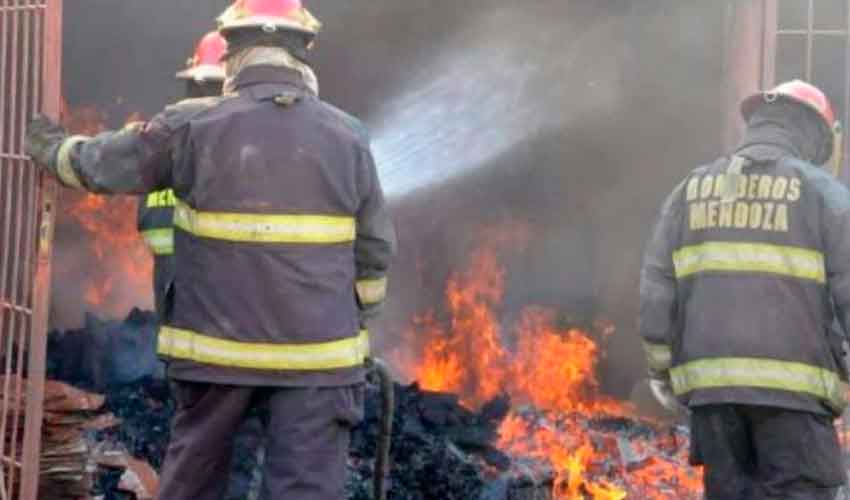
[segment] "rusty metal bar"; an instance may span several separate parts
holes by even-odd
[[[0,300],[0,308],[7,309],[14,312],[19,312],[28,315],[32,315],[32,309],[30,308],[14,304],[4,301]]]
[[[0,6],[0,12],[5,11],[15,11],[20,12],[34,10],[39,10],[43,9],[43,6],[37,4],[35,5],[30,5],[14,6],[16,5],[8,6]]]
[[[6,320],[12,313],[0,308],[0,351],[3,355],[0,360],[5,359],[3,386],[3,396],[0,407],[0,457],[5,458],[5,446],[8,417],[9,399],[9,390],[11,367],[11,349],[10,344],[12,336],[7,334],[6,325]],[[8,0],[0,0],[0,152],[5,151],[6,124],[5,120],[8,95],[7,88],[8,74],[7,70],[8,48],[8,13],[5,7]],[[2,238],[0,241],[0,299],[6,299],[8,258],[11,250],[8,246],[10,226],[5,215],[0,221]],[[0,157],[0,194],[4,201],[0,209],[4,209],[4,214],[9,214],[11,200],[6,181],[7,173],[11,170],[6,164],[10,161]],[[0,468],[0,491],[2,500],[10,500],[12,485],[6,480],[5,463]]]
[[[793,29],[788,30],[778,30],[777,33],[779,35],[809,35],[809,34],[821,36],[846,36],[848,31],[840,30],[815,30],[810,31],[802,29],[801,30]]]
[[[30,78],[33,66],[40,63],[40,58],[36,56],[34,61],[30,45],[30,25],[32,21],[31,11],[23,9],[16,14],[19,28],[17,40],[17,62],[21,69],[17,79],[19,92],[15,99],[18,107],[16,134],[13,143],[13,151],[21,155],[24,151],[24,138],[27,122],[33,112],[29,108],[30,94]],[[15,170],[17,199],[16,212],[17,220],[14,249],[18,258],[13,259],[13,274],[15,282],[13,298],[16,304],[25,304],[25,276],[33,272],[26,265],[26,256],[32,250],[25,247],[25,235],[28,226],[35,223],[28,211],[25,203],[24,180],[27,171],[34,167],[21,160],[13,160],[18,165]],[[37,340],[33,337],[38,334],[27,328],[28,322],[26,316],[16,312],[12,317],[16,320],[15,327],[17,342],[16,376],[15,397],[19,402],[24,395],[24,382],[31,374],[25,373],[24,354],[29,351],[31,344]],[[15,425],[12,429],[12,459],[23,454],[22,428]],[[19,404],[14,407],[13,422],[25,421],[25,427],[30,424],[30,416],[22,413],[25,409]],[[11,466],[12,476],[9,482],[14,482],[15,471],[22,475],[21,470]],[[18,5],[25,8],[31,0],[25,0],[26,5],[22,5]]]
[[[14,90],[11,100],[9,116],[11,123],[8,144],[9,150],[14,153],[20,153],[19,141],[20,127],[18,121],[21,113],[19,97],[21,90],[20,79],[24,71],[22,58],[20,53],[21,17],[19,10],[13,9],[9,14],[11,18],[11,39],[8,44],[11,52],[10,63],[10,73],[11,85]],[[10,243],[12,253],[10,273],[11,279],[9,297],[14,304],[18,302],[17,294],[19,277],[19,267],[20,229],[23,224],[20,201],[21,193],[16,182],[20,177],[20,162],[12,159],[10,175],[11,195],[13,199],[12,212],[6,214],[12,226],[12,237]],[[14,404],[11,409],[12,423],[8,448],[8,458],[15,460],[19,455],[18,435],[20,418],[20,404]],[[10,316],[9,331],[14,351],[7,353],[11,358],[12,352],[19,354],[24,347],[26,339],[20,336],[19,314],[13,312]],[[20,356],[16,355],[12,360],[14,373],[12,399],[16,402],[20,401],[22,388]],[[15,486],[19,469],[10,466],[7,473],[7,481]],[[13,0],[13,6],[19,4],[19,0]],[[10,488],[14,491],[14,486]]]
[[[25,429],[22,477],[22,488],[20,500],[37,500],[40,446],[43,411],[47,335],[52,247],[54,229],[57,186],[53,180],[41,175],[41,185],[39,201],[40,215],[37,248],[29,251],[36,251],[34,286],[31,297],[33,310],[31,326],[33,335],[29,347],[28,374],[27,425]],[[41,111],[55,119],[59,119],[60,105],[62,13],[63,0],[43,0],[45,7],[45,28],[41,35],[38,66],[45,86],[42,91]]]
[[[6,76],[7,72],[5,51],[6,47],[5,39],[8,32],[7,25],[7,14],[3,7],[7,0],[0,0],[0,42],[4,42],[0,46],[0,117],[4,117],[5,115],[5,105],[7,97],[6,84]],[[5,131],[5,120],[0,118],[0,154],[5,151],[4,143]]]
[[[51,248],[55,211],[56,184],[43,177],[24,153],[24,136],[26,124],[35,112],[40,111],[58,119],[60,104],[62,0],[0,0],[0,361],[2,397],[0,401],[0,500],[37,500],[46,350],[46,339]]]
[[[0,185],[5,206],[2,243],[0,263],[0,297],[11,300],[8,283],[12,277],[8,276],[9,258],[13,251],[10,244],[12,229],[11,215],[12,207],[12,176],[14,170],[11,165],[12,160],[3,161],[0,171]],[[12,355],[14,347],[14,336],[11,330],[13,312],[4,312],[0,326],[3,330],[3,339],[5,363],[4,370],[2,412],[0,412],[0,432],[4,438],[0,442],[0,455],[5,457],[9,415],[12,366]],[[10,16],[10,11],[3,11],[2,42],[0,46],[0,58],[3,62],[4,70],[0,78],[4,83],[8,82],[8,86],[14,89],[15,85],[14,79],[9,76],[7,61],[11,56],[8,23]],[[13,482],[10,474],[4,474],[4,482],[2,486],[6,497],[13,495]],[[6,150],[7,138],[5,123],[3,133],[0,137],[0,150]],[[4,91],[0,96],[3,100],[12,100],[4,87]],[[5,110],[10,104],[4,105],[3,123],[7,121],[4,117],[9,116],[15,117],[13,113],[6,114]]]

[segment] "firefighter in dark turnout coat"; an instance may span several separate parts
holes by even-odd
[[[223,492],[234,431],[252,405],[266,406],[268,436],[262,497],[307,500],[342,499],[350,427],[362,417],[364,363],[369,347],[368,333],[360,326],[385,298],[387,266],[394,248],[394,234],[363,125],[316,97],[316,78],[304,58],[320,25],[297,0],[239,0],[221,17],[221,32],[228,39],[227,76],[223,97],[187,100],[170,107],[142,127],[88,137],[66,137],[64,131],[43,118],[35,119],[28,132],[28,151],[66,185],[101,193],[148,193],[172,187],[176,198],[174,248],[178,268],[166,301],[158,352],[169,361],[168,374],[176,382],[178,407],[162,475],[161,500],[217,500]]]
[[[139,200],[137,222],[139,231],[154,257],[153,284],[156,311],[162,318],[166,292],[173,282],[176,266],[173,254],[174,244],[173,213],[177,201],[171,188],[141,196]],[[186,98],[192,98],[221,96],[225,73],[221,61],[226,51],[226,40],[216,31],[207,34],[198,43],[194,56],[189,60],[187,68],[177,74],[177,78],[186,82]]]
[[[748,124],[744,141],[733,155],[694,170],[668,197],[646,250],[641,279],[640,332],[644,341],[655,395],[667,408],[690,407],[692,428],[692,463],[705,465],[705,486],[708,499],[833,499],[846,474],[833,421],[847,407],[847,374],[842,360],[842,339],[832,327],[836,315],[845,332],[850,324],[850,192],[821,166],[841,148],[834,137],[835,119],[828,101],[820,90],[802,81],[793,81],[744,101],[743,112]]]

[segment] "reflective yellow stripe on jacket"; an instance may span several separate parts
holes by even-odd
[[[357,280],[356,285],[357,294],[362,305],[372,305],[380,303],[386,298],[387,288],[387,278]]]
[[[672,350],[670,346],[665,344],[657,344],[644,341],[643,345],[649,368],[656,371],[664,371],[669,369],[672,365]]]
[[[143,231],[143,236],[152,253],[157,256],[162,256],[173,255],[174,249],[174,231],[171,227],[164,229],[154,229]]]
[[[354,218],[349,216],[309,215],[269,215],[196,211],[180,200],[177,200],[174,222],[176,226],[198,237],[238,242],[310,244],[329,244],[348,243],[354,241],[356,236],[356,223]]]
[[[674,392],[679,396],[694,390],[729,387],[752,387],[790,391],[809,394],[828,402],[834,409],[841,410],[847,406],[847,393],[850,388],[837,374],[826,369],[801,363],[767,359],[751,358],[715,358],[693,361],[673,368],[670,372]]]
[[[207,364],[220,366],[264,370],[321,370],[336,369],[360,366],[369,354],[369,336],[367,330],[362,330],[358,336],[335,341],[309,344],[261,344],[240,342],[215,338],[188,330],[164,326],[160,328],[158,343],[158,353],[164,356]]]
[[[150,193],[147,195],[145,205],[149,208],[170,208],[176,206],[176,198],[172,189],[168,189]]]
[[[817,251],[796,247],[759,243],[707,242],[699,245],[684,247],[674,253],[673,257],[676,277],[680,279],[699,273],[715,271],[767,273],[814,281],[821,284],[825,283],[826,274],[823,254]]]

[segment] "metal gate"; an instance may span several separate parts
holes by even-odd
[[[58,119],[61,52],[61,0],[0,0],[0,378],[0,496],[0,500],[37,500],[44,377],[51,245],[53,231],[55,184],[43,178],[24,154],[23,138],[26,122],[39,110]]]

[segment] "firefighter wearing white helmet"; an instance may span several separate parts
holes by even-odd
[[[747,499],[832,500],[845,480],[842,455],[833,422],[847,408],[848,376],[842,353],[843,332],[850,326],[850,192],[825,168],[840,147],[834,133],[840,129],[827,97],[813,85],[797,80],[751,96],[741,104],[747,127],[743,141],[731,154],[693,171],[668,197],[646,249],[641,278],[640,333],[644,341],[653,393],[667,409],[690,413],[692,432],[691,463],[703,465],[707,500]],[[837,318],[842,328],[831,328]]]
[[[261,499],[336,500],[343,499],[350,429],[362,419],[369,334],[365,327],[386,297],[388,268],[396,240],[364,126],[357,120],[318,98],[318,82],[306,58],[320,25],[297,0],[239,0],[222,16],[220,30],[227,41],[224,96],[183,101],[166,109],[142,127],[90,137],[71,137],[43,116],[30,123],[27,145],[32,158],[68,186],[104,193],[147,193],[169,188],[175,192],[174,251],[178,269],[165,302],[158,351],[167,361],[177,403],[170,443],[163,466],[159,495],[162,500],[219,500],[224,493],[234,435],[250,408],[265,408],[267,439]]]

